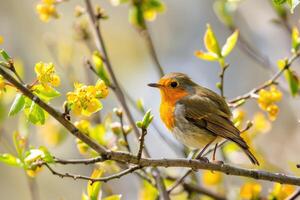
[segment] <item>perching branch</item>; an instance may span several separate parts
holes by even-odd
[[[176,181],[168,190],[169,194],[170,193],[177,187],[185,181],[183,180],[193,172],[193,169],[189,169],[191,170],[186,171],[186,173],[178,179]],[[241,133],[242,133],[249,130],[252,126],[253,124],[250,122],[248,122],[246,127],[242,130],[241,129]],[[202,155],[205,156],[206,156],[215,150],[213,146],[212,148],[210,148],[207,152]],[[221,142],[218,146],[218,148],[220,148],[228,142],[228,140],[225,140]]]
[[[72,178],[75,180],[79,179],[83,180],[87,180],[93,182],[91,183],[98,182],[107,182],[114,179],[118,179],[128,174],[132,173],[137,170],[141,168],[140,166],[129,167],[129,168],[120,172],[109,176],[98,178],[92,178],[88,176],[77,175],[68,173],[63,173],[55,171],[49,164],[45,163],[44,165],[51,171],[53,175],[56,175],[62,178]]]
[[[285,66],[274,74],[272,78],[267,81],[263,84],[255,88],[243,95],[239,96],[234,99],[232,99],[229,103],[231,107],[239,107],[243,102],[245,100],[256,97],[258,92],[263,89],[267,88],[277,83],[277,81],[284,72],[289,69],[293,62],[300,57],[300,53],[298,52],[294,54],[292,54],[294,55],[290,58]]]

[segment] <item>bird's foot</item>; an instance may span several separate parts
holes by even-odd
[[[197,159],[202,162],[209,163],[209,159],[205,157],[198,157]]]
[[[223,161],[219,160],[213,160],[212,163],[220,165],[223,165],[225,163]]]

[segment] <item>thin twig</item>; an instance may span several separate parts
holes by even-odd
[[[131,167],[118,173],[106,177],[96,178],[92,178],[87,176],[71,174],[69,173],[61,173],[54,170],[49,164],[45,163],[44,165],[51,171],[53,175],[56,175],[62,178],[72,178],[75,180],[79,179],[91,181],[92,183],[97,182],[107,182],[114,179],[118,179],[141,168],[142,167],[138,166]]]
[[[118,116],[120,121],[121,129],[122,134],[126,144],[126,149],[127,147],[128,152],[131,152],[131,150],[128,139],[127,134],[129,134],[125,132],[124,128],[124,124],[123,115],[119,115],[121,116]]]
[[[142,128],[142,134],[139,139],[139,149],[137,154],[137,158],[140,159],[142,156],[143,149],[144,147],[144,143],[145,137],[147,133],[147,129],[146,128]]]
[[[96,39],[95,40],[97,48],[99,51],[103,52],[104,57],[105,59],[103,60],[105,63],[107,67],[108,73],[110,74],[114,87],[115,85],[115,89],[114,91],[119,101],[120,102],[129,121],[132,126],[137,138],[138,138],[140,134],[138,129],[135,124],[135,122],[126,102],[126,100],[122,91],[119,83],[115,75],[106,47],[101,31],[99,23],[100,23],[98,19],[96,17],[90,0],[85,0],[86,7],[87,9],[87,13],[91,22],[92,27],[94,31]]]
[[[226,65],[221,65],[221,73],[219,75],[220,79],[220,83],[219,87],[221,96],[224,97],[224,78],[226,69],[229,67],[229,64],[224,64]]]
[[[272,85],[276,84],[279,78],[285,71],[289,69],[293,62],[300,57],[300,53],[298,52],[294,54],[292,54],[294,55],[290,58],[285,66],[274,74],[272,78],[267,81],[263,84],[255,88],[248,92],[243,95],[236,97],[236,98],[229,101],[231,107],[237,107],[241,105],[243,102],[243,101],[257,96],[256,94],[261,90],[269,87]],[[242,103],[240,103],[241,101]]]
[[[142,29],[141,34],[145,40],[150,53],[151,57],[155,64],[157,70],[160,77],[164,76],[164,71],[160,63],[156,52],[155,49],[152,38],[151,36],[146,22],[145,21],[145,26],[143,30]]]
[[[85,4],[87,9],[87,13],[91,22],[96,38],[96,44],[98,51],[102,50],[103,54],[105,58],[104,60],[106,64],[107,68],[108,71],[112,79],[113,85],[115,86],[115,90],[114,91],[118,99],[121,104],[126,115],[131,125],[132,126],[136,137],[139,138],[140,134],[133,117],[130,111],[126,101],[125,97],[121,88],[115,75],[109,58],[104,40],[102,36],[100,27],[99,25],[100,21],[96,18],[91,1],[89,0],[85,0]],[[160,194],[162,197],[162,199],[169,200],[169,198],[164,185],[158,169],[153,169],[156,173],[157,177],[156,181],[159,181],[158,185],[162,185],[159,189]],[[145,156],[149,157],[150,156],[148,151],[145,147],[144,150]]]

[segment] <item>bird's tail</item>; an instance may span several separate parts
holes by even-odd
[[[252,154],[248,148],[242,148],[243,150],[247,155],[253,164],[260,166],[259,165],[259,163],[255,156]]]

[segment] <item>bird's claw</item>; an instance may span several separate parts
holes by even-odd
[[[205,157],[201,157],[197,158],[197,159],[202,162],[209,163],[209,159]]]
[[[225,163],[223,161],[219,160],[213,160],[213,163],[220,165],[223,165]]]

